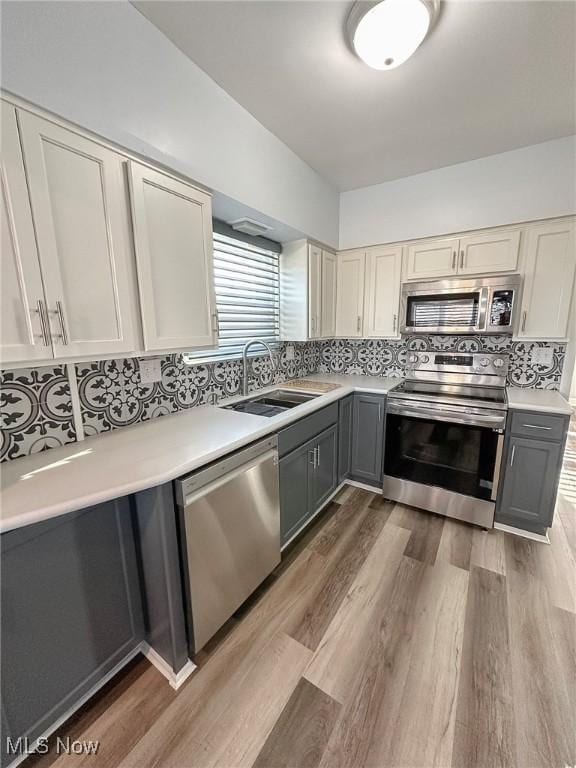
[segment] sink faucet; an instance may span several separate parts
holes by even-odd
[[[264,347],[268,352],[272,368],[274,370],[274,361],[272,351],[267,343],[260,339],[252,339],[245,344],[242,354],[243,366],[243,372],[242,395],[248,395],[248,359],[247,355],[250,348],[254,345],[258,344]]]

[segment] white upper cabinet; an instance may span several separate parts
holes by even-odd
[[[319,247],[312,245],[308,245],[308,338],[313,339],[319,338],[322,334],[322,252]]]
[[[145,350],[185,349],[216,346],[217,342],[217,322],[214,289],[212,241],[211,196],[172,177],[135,162],[129,162],[130,182],[138,276],[140,290]]]
[[[420,242],[409,246],[407,252],[406,279],[411,280],[434,278],[441,278],[457,274],[459,240],[455,238],[441,240]]]
[[[570,335],[567,328],[570,311],[570,305],[576,265],[575,221],[565,221],[556,223],[548,223],[528,229],[525,234],[524,251],[524,285],[520,323],[518,334],[519,338],[542,339],[565,339]]]
[[[336,255],[304,240],[299,240],[284,244],[280,260],[280,317],[281,339],[288,341],[305,341],[311,339],[334,337],[336,310]]]
[[[327,251],[322,251],[322,264],[321,279],[322,283],[321,298],[321,336],[325,338],[334,337],[336,330],[336,310],[337,288],[337,258],[335,254]]]
[[[51,341],[47,331],[44,294],[26,182],[23,160],[20,146],[15,108],[2,101],[1,108],[2,146],[1,165],[1,217],[0,284],[1,288],[0,353],[2,362],[23,362],[52,357]]]
[[[366,276],[365,283],[363,335],[367,337],[397,337],[399,333],[399,325],[398,320],[402,255],[402,248],[394,247],[369,248],[366,252]]]
[[[520,237],[520,230],[515,231],[506,231],[468,236],[460,239],[458,267],[458,274],[465,275],[487,274],[508,271],[516,271],[518,264]]]
[[[431,279],[438,279],[469,275],[485,275],[516,270],[518,266],[520,230],[504,230],[454,238],[425,241],[409,245],[407,250],[406,280]]]
[[[19,111],[20,132],[22,141],[54,353],[55,358],[129,352],[137,347],[133,324],[134,298],[129,279],[129,261],[131,257],[128,234],[128,213],[121,156],[95,142],[27,112]]]
[[[338,253],[337,289],[336,336],[343,338],[363,337],[364,289],[365,267],[365,254],[363,250]]]

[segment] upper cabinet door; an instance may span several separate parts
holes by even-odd
[[[512,271],[517,270],[520,240],[520,231],[506,231],[460,238],[460,249],[458,261],[458,273],[463,275],[486,274],[500,272]]]
[[[53,342],[54,354],[56,358],[128,352],[135,349],[133,314],[134,295],[129,280],[129,260],[131,256],[128,234],[128,209],[121,156],[96,143],[27,112],[18,111],[29,187]]]
[[[450,277],[457,273],[459,238],[422,242],[408,246],[406,276],[407,280]]]
[[[308,245],[308,337],[312,339],[321,337],[322,306],[322,254],[321,249],[313,245]]]
[[[568,335],[568,323],[576,263],[575,225],[573,221],[543,224],[527,230],[525,243],[524,286],[520,324],[518,336],[522,338],[541,339],[565,339]]]
[[[334,337],[336,329],[336,308],[337,286],[337,258],[334,253],[323,251],[322,257],[321,324],[321,336],[325,338]]]
[[[398,321],[402,252],[402,248],[393,248],[379,247],[366,250],[366,265],[364,331],[364,335],[368,337],[398,337]]]
[[[0,353],[2,362],[24,362],[53,357],[51,342],[47,329],[43,288],[19,138],[15,108],[1,101],[2,152],[0,161],[2,194],[0,217],[1,235],[0,264],[1,268],[0,280],[2,293],[0,324]]]
[[[338,254],[337,291],[336,336],[343,338],[361,337],[363,333],[363,312],[365,265],[365,251],[351,251]]]
[[[159,350],[210,347],[217,345],[216,309],[215,305],[211,208],[211,196],[174,178],[137,163],[130,162],[130,175],[133,218],[145,346],[146,350]]]

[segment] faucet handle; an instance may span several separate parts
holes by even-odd
[[[207,400],[208,404],[215,406],[217,405],[219,400],[219,396],[218,392],[213,391],[209,393]]]

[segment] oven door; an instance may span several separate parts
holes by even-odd
[[[386,417],[384,473],[384,496],[392,499],[487,527],[492,527],[504,437],[501,430],[489,426],[436,419],[424,413],[420,415],[408,415],[392,412],[401,408],[391,408]]]

